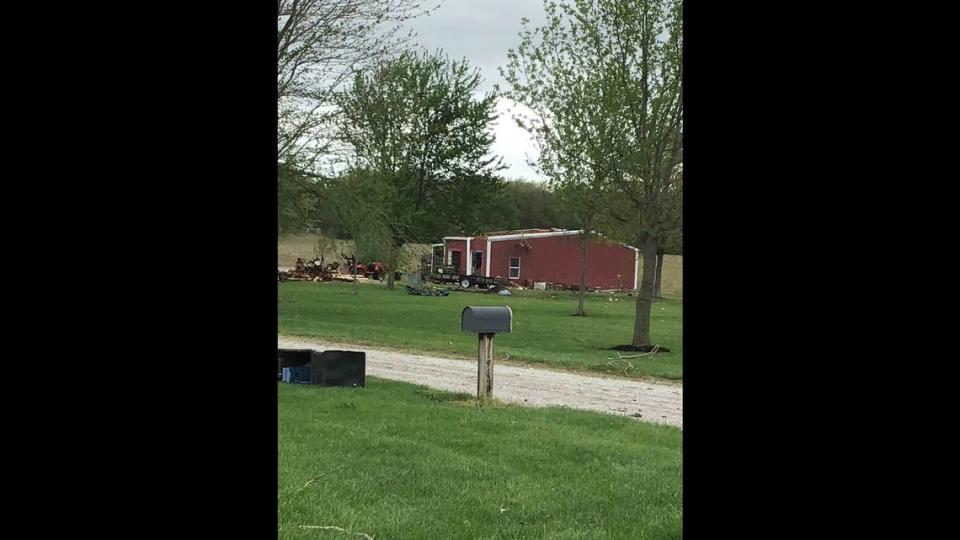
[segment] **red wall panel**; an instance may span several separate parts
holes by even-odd
[[[491,250],[494,256],[491,265],[491,275],[503,277],[518,283],[528,285],[535,281],[542,281],[575,285],[579,283],[580,250],[578,237],[572,235],[525,239],[526,247],[518,240],[493,241]],[[587,284],[588,288],[612,289],[616,288],[633,289],[636,264],[636,251],[620,244],[593,239],[587,247]],[[520,278],[509,278],[509,257],[520,257]]]
[[[450,260],[450,252],[455,250],[460,252],[460,272],[465,274],[465,264],[467,259],[466,250],[466,242],[463,240],[445,240],[446,247],[445,245],[444,263],[447,264]]]
[[[476,237],[471,238],[470,253],[466,252],[466,240],[446,240],[445,245],[446,249],[444,262],[450,261],[448,253],[453,250],[458,250],[461,254],[461,258],[459,268],[460,274],[466,274],[467,265],[472,261],[472,252],[477,251],[483,253],[481,264],[479,272],[470,272],[473,274],[485,275],[487,253],[486,252],[486,237]]]

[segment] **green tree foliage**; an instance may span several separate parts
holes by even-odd
[[[502,73],[512,87],[506,96],[532,109],[533,116],[516,118],[519,124],[535,136],[541,147],[540,166],[555,182],[568,185],[590,185],[590,199],[605,218],[607,232],[642,248],[644,269],[638,294],[633,346],[650,346],[650,314],[654,288],[657,253],[681,212],[682,188],[682,2],[678,0],[545,0],[546,25],[532,30],[525,20],[517,49],[508,51],[508,63]]]
[[[277,68],[278,128],[277,135],[279,231],[308,231],[331,226],[337,235],[347,234],[331,218],[331,210],[316,194],[325,188],[316,175],[322,164],[335,161],[342,150],[334,143],[336,111],[334,95],[357,71],[368,68],[376,61],[407,45],[413,36],[401,29],[410,19],[430,12],[437,7],[426,8],[421,0],[277,0]]]
[[[546,183],[520,180],[504,182],[503,189],[493,207],[486,212],[477,231],[482,232],[522,229],[555,227],[562,228],[573,228],[578,226],[576,218],[564,207],[558,194]],[[467,230],[455,232],[472,232]]]
[[[300,232],[313,230],[319,225],[318,218],[319,195],[323,184],[320,180],[282,162],[278,168],[278,230],[280,234],[291,232]]]
[[[376,171],[359,169],[350,172],[334,184],[325,194],[325,200],[329,202],[334,211],[334,216],[340,226],[349,232],[355,244],[355,255],[359,261],[379,261],[385,263],[392,268],[396,268],[399,257],[400,246],[395,245],[394,238],[395,232],[391,227],[389,209],[396,204],[396,192],[380,189],[383,181]]]
[[[333,93],[358,70],[368,67],[375,61],[406,45],[413,34],[400,32],[404,23],[435,8],[425,9],[421,0],[278,0],[277,11],[278,162],[294,163],[303,170],[313,170],[313,163],[331,150],[331,122],[335,115]]]
[[[503,165],[490,153],[494,137],[489,127],[494,118],[495,92],[473,97],[480,83],[479,71],[470,68],[466,61],[452,61],[440,54],[405,52],[395,59],[381,62],[371,71],[358,73],[349,88],[337,94],[336,101],[341,111],[339,138],[351,148],[359,171],[376,183],[367,189],[385,193],[375,202],[391,233],[392,245],[398,249],[404,242],[431,242],[451,226],[474,226],[482,214],[474,207],[486,204],[485,193],[494,201],[502,184],[495,174]]]

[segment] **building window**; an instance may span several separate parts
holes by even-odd
[[[460,264],[460,250],[449,250],[449,259],[450,257],[449,265],[459,268]]]
[[[509,278],[520,278],[520,257],[511,257],[509,260]]]

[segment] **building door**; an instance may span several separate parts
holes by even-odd
[[[459,272],[461,257],[461,253],[457,250],[450,250],[450,265],[456,267]]]
[[[472,254],[472,275],[483,275],[483,252],[479,251],[474,251]]]

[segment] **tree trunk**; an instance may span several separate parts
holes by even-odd
[[[576,316],[587,316],[584,309],[586,286],[587,262],[587,251],[588,239],[585,234],[580,234],[580,271],[578,297],[578,306]]]
[[[637,346],[648,346],[652,345],[650,338],[650,327],[653,291],[654,287],[657,262],[656,261],[657,246],[653,239],[648,239],[644,242],[642,251],[643,261],[643,269],[640,288],[637,295],[635,326],[632,345]]]
[[[657,251],[657,257],[655,281],[653,296],[655,298],[662,298],[662,291],[661,287],[662,279],[663,261],[665,253],[663,248],[659,248]]]
[[[395,277],[392,265],[383,264],[383,269],[386,274],[387,282],[387,289],[394,290],[394,285]]]

